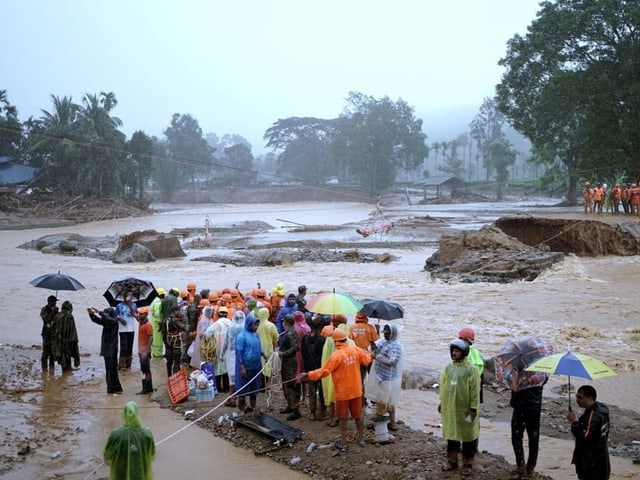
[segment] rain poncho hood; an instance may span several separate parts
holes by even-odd
[[[285,292],[285,287],[283,283],[279,283],[272,289],[271,294],[273,296],[275,295],[280,296],[284,296]]]
[[[227,351],[235,352],[235,343],[238,334],[244,330],[244,326],[246,317],[243,311],[238,311],[233,314],[232,323],[227,330],[225,338],[225,343]],[[235,355],[235,353],[230,354]]]
[[[122,417],[123,425],[113,430],[108,437],[103,450],[103,457],[105,464],[110,466],[110,480],[149,480],[153,478],[153,473],[151,464],[155,456],[155,444],[151,430],[141,425],[138,406],[135,402],[129,402],[123,407]]]

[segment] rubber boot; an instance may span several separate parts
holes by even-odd
[[[459,451],[457,450],[453,450],[455,451],[447,451],[447,462],[446,464],[442,466],[442,470],[445,471],[449,471],[457,469],[459,466],[458,461],[458,457]]]
[[[528,479],[527,469],[526,465],[523,463],[517,465],[517,478],[520,480],[524,480]]]
[[[327,419],[327,409],[322,400],[319,401],[320,405],[317,416],[317,421],[322,421]]]
[[[317,396],[314,391],[314,395],[310,395],[309,398],[309,409],[310,411],[309,420],[314,421],[318,418],[316,414],[317,410],[317,405],[318,401]]]
[[[328,406],[327,410],[328,420],[327,425],[331,427],[334,427],[338,425],[338,421],[336,417],[335,416],[335,405],[336,404],[332,403]]]
[[[42,359],[41,357],[41,367],[43,372],[46,372],[48,369],[48,363],[47,358],[43,357]]]
[[[137,395],[141,395],[143,394],[150,393],[149,389],[148,380],[144,379],[142,381],[142,387],[141,391],[134,393]]]
[[[474,458],[472,457],[463,457],[462,460],[462,465],[461,476],[463,477],[467,477],[471,475],[472,474],[472,470]]]
[[[395,406],[391,406],[389,407],[388,408],[389,414],[389,418],[388,429],[392,431],[396,431],[398,429],[396,421],[396,411]]]

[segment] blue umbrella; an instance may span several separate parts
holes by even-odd
[[[581,378],[596,379],[617,375],[612,369],[602,362],[590,356],[581,354],[575,354],[569,350],[566,353],[550,355],[542,358],[533,363],[524,370],[534,372],[540,372],[548,374],[557,374],[568,375],[569,407],[571,411],[570,384],[570,380],[571,376],[576,376]]]

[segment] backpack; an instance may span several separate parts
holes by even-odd
[[[215,362],[216,358],[217,343],[215,335],[210,336],[208,339],[206,335],[202,337],[200,345],[200,352],[201,360],[205,362]]]

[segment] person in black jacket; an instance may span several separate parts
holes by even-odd
[[[306,333],[301,342],[301,347],[303,363],[303,371],[308,372],[320,368],[322,363],[322,355],[325,339],[320,333],[325,323],[324,317],[317,315],[312,318],[311,323],[312,332]],[[309,419],[312,421],[316,420],[321,421],[327,419],[327,409],[324,403],[324,399],[321,380],[313,382],[308,381],[308,391],[310,415]]]
[[[511,437],[512,445],[516,459],[519,478],[524,479],[532,477],[536,466],[539,448],[540,424],[543,389],[543,385],[535,386],[516,391],[512,390],[510,404],[513,408],[511,423]],[[528,457],[525,465],[525,455],[523,443],[523,439],[525,430],[527,432],[528,442]]]
[[[118,394],[123,392],[118,375],[118,344],[119,340],[118,329],[118,322],[125,322],[124,320],[117,317],[114,308],[106,308],[101,312],[94,307],[87,308],[90,319],[95,323],[102,326],[101,345],[100,354],[104,359],[106,374],[107,393],[112,394]]]
[[[572,461],[575,466],[578,479],[583,480],[608,480],[610,476],[610,462],[608,448],[608,437],[610,424],[608,407],[604,404],[596,401],[597,393],[591,385],[584,385],[577,390],[576,399],[579,406],[585,409],[582,415],[578,418],[576,413],[570,409],[567,415],[567,419],[571,424],[571,431],[575,438],[575,446]]]

